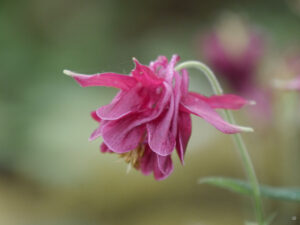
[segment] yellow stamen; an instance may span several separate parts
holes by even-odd
[[[142,157],[144,153],[144,145],[140,144],[137,148],[131,151],[121,154],[120,155],[121,158],[124,158],[125,162],[130,164],[133,167],[137,169],[141,168],[140,167],[140,160]]]

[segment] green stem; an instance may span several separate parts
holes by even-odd
[[[233,137],[236,145],[240,153],[249,181],[252,187],[255,209],[256,218],[259,225],[264,225],[264,219],[262,203],[260,190],[258,180],[255,173],[254,167],[247,149],[245,144],[240,134],[234,134]],[[204,73],[211,85],[213,90],[216,95],[222,95],[223,91],[216,77],[212,71],[204,64],[200,62],[196,61],[188,61],[180,64],[174,69],[178,71],[185,68],[194,68],[199,70]],[[232,113],[227,110],[224,110],[226,118],[229,123],[236,124]]]

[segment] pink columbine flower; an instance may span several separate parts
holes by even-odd
[[[91,134],[90,141],[102,136],[103,140],[101,147],[101,151],[119,154],[122,157],[135,168],[140,170],[143,174],[147,175],[153,172],[155,179],[160,180],[166,178],[173,170],[171,155],[175,148],[182,163],[184,162],[184,157],[186,149],[191,133],[191,113],[202,118],[222,132],[227,134],[231,134],[243,131],[242,127],[230,124],[223,120],[214,109],[220,108],[225,109],[239,109],[247,103],[243,98],[233,95],[227,95],[206,97],[200,94],[188,91],[189,83],[189,77],[186,69],[178,72],[174,69],[175,65],[179,60],[178,56],[174,55],[170,61],[165,56],[160,56],[148,66],[141,64],[134,58],[135,67],[129,75],[113,73],[105,73],[90,75],[85,75],[79,74],[69,71],[64,71],[64,73],[74,78],[82,87],[95,86],[104,86],[116,88],[120,90],[110,104],[101,107],[91,113],[92,117],[99,123],[99,127]]]
[[[233,90],[240,93],[249,88],[249,86],[255,86],[255,73],[262,56],[264,48],[264,44],[262,36],[259,33],[243,24],[240,18],[234,15],[231,15],[223,18],[223,23],[212,32],[207,34],[203,42],[203,46],[201,46],[201,51],[204,55],[204,57],[210,66],[215,70],[218,75],[222,76],[226,79]]]
[[[253,28],[246,25],[237,15],[228,15],[223,18],[221,25],[211,32],[206,35],[201,46],[201,51],[205,60],[211,66],[218,76],[224,78],[235,93],[245,98],[254,100],[257,104],[252,110],[251,117],[255,120],[261,121],[269,118],[271,113],[270,100],[271,96],[269,91],[259,85],[257,79],[258,77],[257,70],[264,52],[264,41],[262,35]]]

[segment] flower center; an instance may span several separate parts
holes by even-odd
[[[124,159],[126,163],[130,163],[135,169],[139,169],[140,167],[140,160],[144,154],[145,148],[143,144],[140,144],[137,148],[131,151],[121,154],[120,155],[121,158],[125,158]]]

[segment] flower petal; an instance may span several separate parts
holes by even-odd
[[[128,90],[135,86],[137,82],[133,77],[126,75],[107,72],[109,73],[103,73],[91,75],[88,75],[80,74],[66,70],[64,70],[64,73],[72,77],[83,87],[96,86],[100,86],[113,87],[125,90]]]
[[[131,73],[135,79],[142,83],[143,86],[148,87],[155,87],[162,84],[163,81],[164,80],[160,78],[147,66],[140,64],[137,59],[134,58],[133,60],[136,66],[134,70]]]
[[[171,174],[173,170],[173,166],[172,161],[170,156],[162,157],[164,157],[164,159],[159,159],[158,157],[160,156],[156,155],[156,159],[153,165],[153,170],[154,178],[157,180],[162,180],[166,178]],[[161,168],[162,166],[163,170]],[[153,154],[155,154],[154,152]],[[158,161],[160,160],[160,162]],[[163,165],[160,165],[161,164]]]
[[[191,135],[192,128],[191,117],[189,113],[184,112],[180,112],[179,114],[178,123],[178,129],[176,141],[176,147],[177,153],[179,157],[182,164],[184,164],[184,157],[187,145]]]
[[[165,110],[160,117],[159,117],[155,120],[150,122],[147,124],[148,140],[150,146],[153,151],[158,154],[164,156],[171,154],[173,150],[175,147],[175,137],[172,133],[171,130],[171,126],[174,108],[173,103],[172,105],[173,109],[169,108],[169,110]]]
[[[159,73],[159,70],[162,68],[166,68],[168,64],[168,60],[167,57],[163,56],[158,56],[158,58],[156,60],[151,62],[149,66],[155,73]]]
[[[93,131],[89,139],[89,141],[92,141],[101,136],[102,134],[101,129],[102,131],[101,126],[100,124],[99,127]]]
[[[141,140],[141,138],[144,134],[145,130],[145,126],[142,125],[138,126],[132,127],[132,123],[136,120],[136,115],[132,114],[133,115],[128,115],[128,116],[118,120],[112,121],[108,121],[103,127],[102,132],[102,136],[105,143],[108,147],[108,148],[117,153],[124,153],[134,149],[137,147]]]
[[[176,72],[174,68],[176,64],[180,59],[180,58],[177,54],[173,55],[167,67],[165,78],[167,82],[172,83],[173,77],[174,77],[174,73]]]
[[[101,117],[100,119],[96,113],[96,111],[92,111],[91,114],[91,116],[95,121],[100,122],[101,122]]]
[[[145,150],[140,162],[140,168],[141,172],[145,175],[150,175],[153,171],[153,174],[156,180],[162,180],[166,178],[171,174],[173,170],[173,166],[171,157],[170,155],[166,156],[160,156],[151,150],[149,145],[145,143]]]
[[[238,126],[230,124],[222,119],[215,110],[210,107],[206,102],[192,95],[188,95],[183,98],[183,99],[181,103],[182,109],[187,112],[191,113],[202,118],[219,130],[224,133],[229,134],[237,133],[242,131],[242,129]]]
[[[169,176],[172,172],[173,170],[173,166],[171,156],[172,155],[164,156],[157,155],[157,163],[158,167],[161,172],[161,173],[165,175],[165,177]]]
[[[99,117],[104,120],[115,120],[125,116],[135,111],[137,111],[140,105],[142,100],[137,91],[136,88],[132,88],[131,90],[127,91],[121,91],[114,99],[110,104],[100,107],[96,112],[98,117]]]
[[[189,78],[188,71],[186,69],[182,69],[181,71],[182,77],[182,83],[181,88],[182,96],[184,96],[188,94],[189,82]]]
[[[139,143],[141,137],[144,133],[144,125],[149,122],[154,120],[160,116],[168,103],[172,94],[170,87],[168,90],[164,90],[160,98],[157,103],[157,107],[156,107],[149,113],[148,111],[136,113],[132,113],[121,118],[121,119],[110,121],[105,120],[106,125],[102,125],[103,129],[102,130],[102,136],[105,142],[112,151],[119,153],[121,153],[129,151],[137,147],[137,143]]]
[[[234,95],[230,94],[220,95],[215,95],[208,97],[202,95],[198,93],[193,92],[189,92],[189,94],[195,97],[200,99],[205,102],[211,107],[217,109],[229,109],[236,110],[241,108],[247,104],[248,104],[252,103],[248,101],[241,97]]]
[[[172,152],[175,147],[175,138],[177,137],[172,134],[171,129],[172,121],[174,113],[174,98],[171,87],[167,84],[165,84],[166,92],[170,92],[171,95],[169,108],[164,110],[162,114],[156,119],[147,123],[148,142],[151,149],[158,154],[164,156],[168,155]],[[161,107],[163,106],[157,105],[157,107]]]
[[[111,151],[105,143],[102,143],[100,146],[100,151],[103,153],[108,153],[106,152],[110,153],[113,153],[113,151]]]
[[[151,151],[151,150],[148,144],[146,144],[145,147],[144,153],[141,159],[140,163],[140,167],[141,171],[144,175],[148,175],[152,173],[153,171],[154,166],[154,162],[156,159],[155,153]]]

